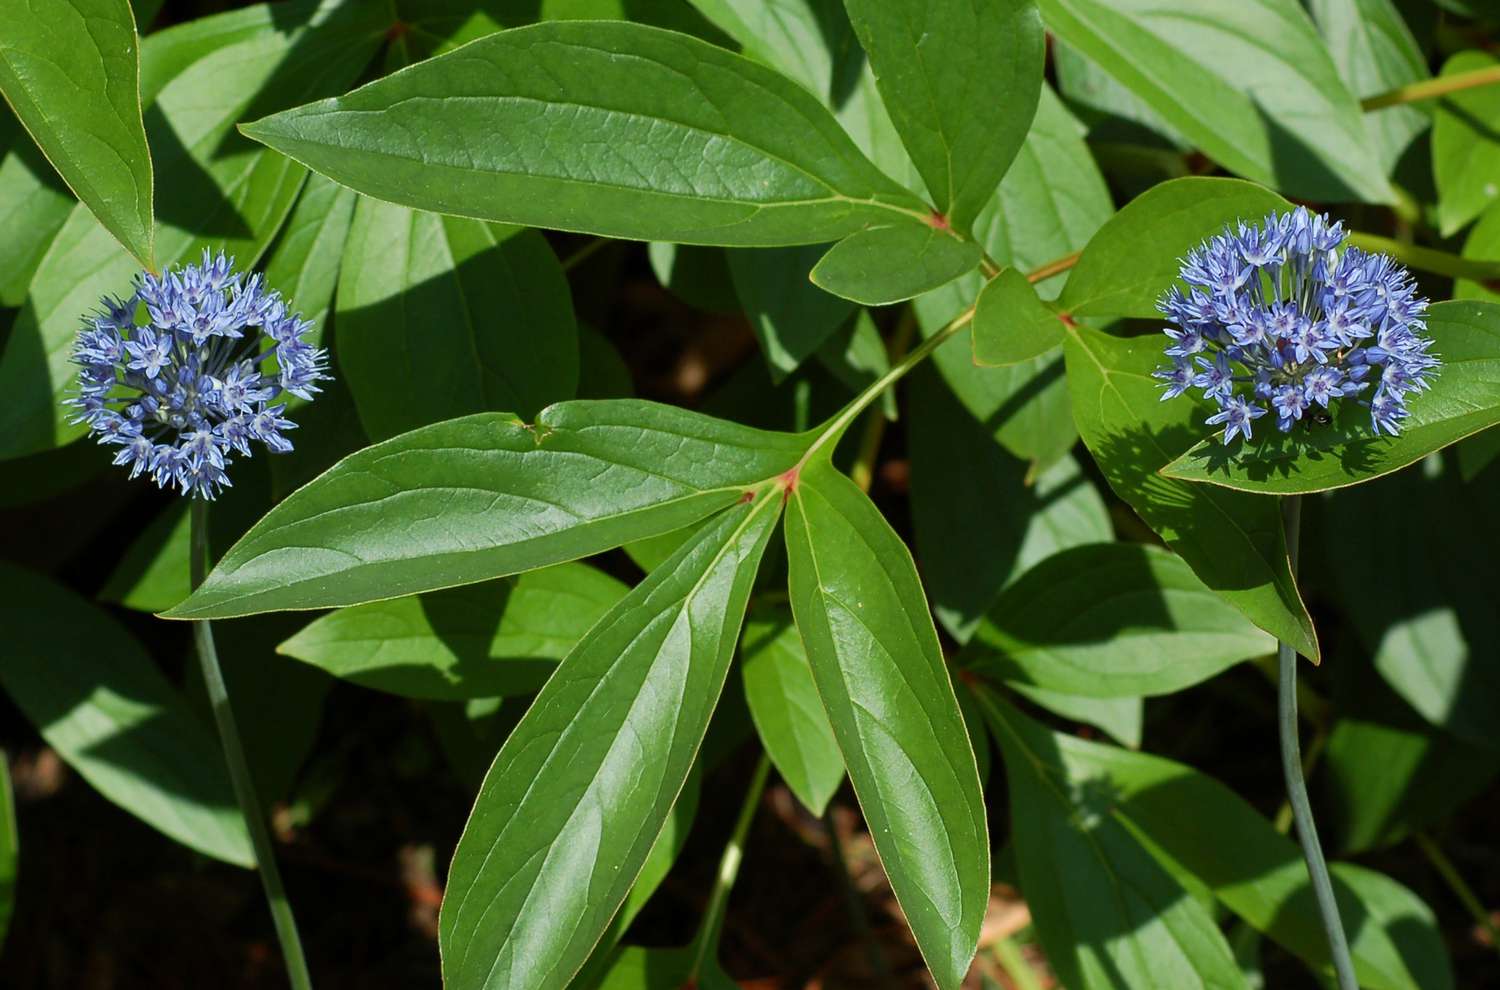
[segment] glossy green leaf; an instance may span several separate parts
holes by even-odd
[[[1275,642],[1205,586],[1177,555],[1143,544],[1106,543],[1072,547],[1042,561],[1004,590],[979,626],[966,652],[964,664],[991,678],[1027,683],[1067,694],[1100,697],[1129,697],[1167,694],[1205,680],[1241,660],[1274,652]]]
[[[333,179],[379,199],[437,212],[636,239],[747,246],[827,242],[873,224],[920,217],[921,202],[878,173],[813,96],[767,68],[698,40],[636,24],[550,22],[494,34],[338,98],[299,108],[245,126],[245,132]],[[473,140],[475,134],[504,135],[501,142]]]
[[[1315,661],[1320,656],[1313,627],[1290,570],[1279,508],[1276,500],[1177,480],[1156,473],[1201,436],[1205,404],[1186,400],[1162,403],[1156,381],[1149,376],[1162,359],[1158,335],[1123,340],[1080,325],[1069,329],[1065,346],[1075,419],[1084,439],[1114,491],[1194,569],[1200,579],[1250,620]]]
[[[5,148],[0,163],[0,228],[8,232],[0,244],[0,306],[15,308],[23,305],[31,279],[45,252],[76,205],[74,198],[12,115],[0,106],[0,147]]]
[[[1320,969],[1329,967],[1327,945],[1300,851],[1293,840],[1281,834],[1250,805],[1218,781],[1180,763],[1067,736],[1053,735],[1050,756],[1076,790],[1095,796],[1095,807],[1126,827],[1182,884],[1211,891],[1222,905],[1287,950]],[[1413,893],[1386,876],[1352,864],[1332,864],[1334,885],[1361,987],[1373,990],[1446,990],[1454,984],[1446,954],[1431,911]]]
[[[531,426],[503,413],[479,414],[416,430],[353,454],[276,506],[227,552],[192,598],[168,613],[173,618],[228,617],[272,610],[356,604],[490,579],[589,555],[635,540],[680,529],[740,500],[752,487],[793,467],[806,447],[804,438],[755,430],[676,408],[638,400],[578,401],[551,406]]]
[[[368,435],[377,441],[434,422],[483,411],[512,411],[528,420],[546,405],[572,397],[577,387],[577,332],[568,283],[549,245],[538,232],[416,211],[361,197],[348,235],[337,299],[338,360]]]
[[[866,305],[882,305],[903,301],[946,284],[978,266],[982,251],[975,242],[958,239],[950,230],[910,223],[871,227],[848,237],[831,247],[812,269],[809,277],[816,285],[833,294]]]
[[[245,867],[253,864],[249,841],[237,808],[217,741],[162,675],[135,639],[104,612],[51,580],[8,564],[0,564],[0,618],[7,635],[7,648],[0,656],[0,686],[41,732],[43,739],[104,797],[175,840],[209,856]]]
[[[868,497],[826,461],[816,461],[802,471],[788,499],[786,528],[790,595],[797,626],[859,802],[896,897],[938,987],[956,989],[972,961],[988,897],[990,872],[986,820],[973,753],[911,555]]]
[[[1437,212],[1442,234],[1448,237],[1478,216],[1500,197],[1500,184],[1494,180],[1500,166],[1500,93],[1492,86],[1480,86],[1449,94],[1435,103],[1432,143],[1433,174],[1438,194]],[[1453,55],[1443,65],[1440,77],[1490,68],[1499,62],[1494,56],[1480,50],[1466,50]]]
[[[459,990],[561,986],[581,967],[636,879],[691,767],[727,673],[758,563],[778,517],[780,498],[771,491],[727,511],[624,598],[571,652],[506,742],[485,781],[455,854],[439,919],[445,985]]]
[[[409,697],[448,700],[528,694],[539,689],[555,665],[627,590],[621,582],[585,564],[567,563],[532,571],[517,577],[344,608],[318,618],[276,649],[355,684]]]
[[[165,85],[198,60],[222,48],[277,32],[292,34],[336,15],[346,0],[278,0],[221,12],[175,24],[145,36],[141,46],[140,86],[143,107],[152,104]]]
[[[1088,123],[1091,138],[1098,142],[1111,142],[1169,154],[1187,150],[1191,143],[1158,112],[1089,57],[1054,35],[1051,50],[1058,89],[1073,111]]]
[[[620,940],[663,881],[684,848],[695,817],[701,790],[702,760],[695,764],[669,813],[668,817],[628,895],[584,965],[569,986],[577,990],[588,990],[613,985],[618,956],[633,950],[618,948]]]
[[[1305,198],[1386,202],[1393,196],[1376,155],[1370,150],[1358,103],[1343,83],[1325,45],[1297,0],[1197,0],[1189,6],[1144,0],[1040,0],[1047,27],[1090,58],[1149,105],[1194,144],[1231,172]]]
[[[248,112],[278,106],[346,85],[369,59],[384,29],[379,10],[364,4],[339,4],[310,14],[287,11],[280,31],[263,31],[195,59],[165,85],[145,115],[159,187],[173,192],[158,205],[155,260],[162,268],[196,258],[205,246],[234,255],[240,268],[251,268],[289,212],[305,176],[303,169],[233,133],[234,122]],[[9,458],[64,444],[84,432],[61,401],[75,377],[70,355],[80,316],[96,309],[102,295],[126,293],[140,266],[86,210],[78,206],[53,241],[32,279],[30,295],[0,356],[0,387],[9,399],[0,412],[0,458]],[[149,39],[142,48],[145,65],[154,61],[154,47]]]
[[[1243,180],[1191,177],[1161,183],[1134,199],[1097,232],[1072,271],[1058,305],[1073,316],[1160,318],[1157,302],[1176,281],[1182,258],[1194,247],[1236,221],[1258,222],[1269,213],[1289,209],[1287,202],[1271,191]]]
[[[744,54],[771,67],[826,101],[835,76],[835,64],[838,54],[833,49],[829,35],[842,34],[852,40],[852,31],[837,4],[821,0],[690,0],[694,7],[717,27],[739,43]]]
[[[9,762],[3,750],[0,750],[0,948],[3,944],[14,912],[16,884],[20,847],[19,832],[15,813],[13,788],[9,768]]]
[[[957,229],[965,232],[993,193],[1024,139],[1035,112],[1045,64],[1044,31],[1034,0],[998,0],[977,4],[954,0],[914,4],[895,0],[845,0],[850,20],[868,57],[881,95],[902,140],[938,209]]]
[[[1074,989],[1159,986],[1229,990],[1246,987],[1231,950],[1212,915],[1156,861],[1133,832],[1113,814],[1111,792],[1097,780],[1072,776],[1060,752],[1070,739],[1043,728],[985,692],[979,701],[1005,757],[1013,816],[1013,835],[1022,889],[1051,966],[1063,984]]]
[[[1435,457],[1410,471],[1332,496],[1322,524],[1342,605],[1349,615],[1354,632],[1373,658],[1375,668],[1390,686],[1429,722],[1475,745],[1498,751],[1493,717],[1500,703],[1500,664],[1492,645],[1500,638],[1500,616],[1495,607],[1495,588],[1500,585],[1500,531],[1491,508],[1500,496],[1500,477],[1491,471],[1468,483],[1461,482],[1451,464]]]
[[[1393,0],[1310,0],[1309,9],[1341,77],[1356,98],[1368,98],[1430,77],[1426,58]],[[1388,175],[1412,140],[1430,124],[1430,112],[1421,106],[1398,105],[1362,114],[1370,146]]]
[[[1063,337],[1059,314],[1042,301],[1025,275],[1013,268],[1006,268],[985,284],[978,297],[972,328],[972,345],[975,363],[984,366],[1002,366],[1018,364],[1035,358],[1060,345]]]
[[[1402,421],[1400,436],[1390,437],[1376,432],[1365,409],[1347,401],[1329,424],[1298,429],[1288,434],[1265,428],[1252,445],[1239,440],[1227,446],[1216,436],[1206,437],[1161,470],[1168,477],[1264,494],[1301,494],[1344,487],[1374,479],[1413,463],[1434,452],[1500,422],[1500,304],[1468,301],[1439,302],[1429,309],[1425,321],[1442,363],[1431,389],[1408,398],[1410,417]]]
[[[127,0],[5,0],[0,5],[0,20],[5,26],[0,46],[0,90],[41,150],[85,206],[146,268],[153,266],[153,177],[139,88],[139,53],[134,16]]]
[[[309,178],[264,268],[266,284],[283,295],[315,327],[313,332],[321,341],[325,336],[327,317],[333,302],[345,242],[354,212],[357,194],[315,174]]]
[[[818,349],[846,321],[855,308],[850,301],[820,289],[808,277],[819,257],[827,250],[823,244],[772,249],[747,249],[726,251],[736,294],[754,330],[775,379],[789,374]]]
[[[966,642],[1003,587],[1033,565],[1066,547],[1111,540],[1113,534],[1107,510],[1096,488],[1068,455],[1033,479],[1028,465],[1009,454],[979,422],[949,393],[936,373],[926,368],[916,370],[909,379],[907,443],[911,464],[911,507],[915,552],[937,620],[960,642]]]
[[[748,708],[765,751],[793,794],[816,816],[821,816],[845,777],[843,759],[813,678],[804,646],[788,609],[770,607],[753,611],[747,621],[741,647],[742,671]]]
[[[975,236],[994,259],[1026,272],[1082,248],[1113,212],[1111,197],[1082,137],[1082,128],[1045,85],[1031,131],[995,196],[975,223]],[[990,369],[975,367],[969,338],[961,334],[935,352],[934,362],[952,391],[1012,455],[1047,466],[1058,461],[1077,441],[1059,349],[1012,367]],[[973,303],[984,282],[975,271],[914,301],[923,335],[930,335]],[[1055,297],[1065,275],[1037,283],[1043,298]]]

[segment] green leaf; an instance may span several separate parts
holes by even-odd
[[[1066,547],[1110,540],[1113,536],[1107,510],[1097,490],[1067,454],[1033,480],[1028,465],[1009,454],[950,394],[936,373],[923,367],[910,376],[907,439],[911,464],[911,509],[915,550],[936,618],[958,642],[966,642],[1003,587],[1033,565]]]
[[[636,24],[550,22],[494,34],[335,99],[305,106],[245,126],[244,132],[342,183],[379,199],[437,212],[635,239],[746,246],[828,242],[872,224],[925,215],[919,200],[877,172],[815,99],[790,81],[751,61],[695,39]],[[500,135],[504,140],[473,142],[478,133]]]
[[[1500,167],[1500,136],[1495,132],[1500,120],[1500,94],[1494,86],[1480,86],[1449,94],[1436,102],[1432,139],[1433,172],[1438,194],[1437,211],[1442,235],[1450,236],[1483,212],[1500,196],[1500,185],[1493,180]],[[1496,66],[1497,58],[1480,50],[1466,50],[1453,55],[1443,65],[1439,78]]]
[[[746,624],[741,647],[742,671],[748,708],[768,757],[795,796],[814,816],[822,816],[845,776],[842,756],[816,687],[803,644],[789,610],[778,606],[753,610]]]
[[[449,700],[529,694],[541,688],[554,666],[627,590],[621,582],[581,563],[564,563],[507,579],[339,609],[319,618],[277,647],[278,651],[360,685],[408,697]]]
[[[739,43],[744,54],[776,70],[826,101],[831,97],[830,89],[835,79],[835,63],[838,53],[833,50],[834,41],[829,35],[845,35],[852,41],[852,31],[838,4],[822,0],[690,0],[693,6],[717,27]]]
[[[624,598],[569,654],[505,744],[486,779],[455,854],[439,919],[445,985],[458,990],[562,986],[579,969],[632,886],[687,776],[725,679],[759,561],[779,515],[780,498],[771,492],[727,511]]]
[[[9,770],[9,762],[4,753],[0,750],[0,947],[2,947],[14,912],[16,881],[19,857],[19,832],[15,814],[13,787]]]
[[[1392,438],[1376,431],[1363,407],[1345,401],[1330,425],[1309,424],[1288,434],[1265,428],[1253,445],[1238,440],[1226,447],[1218,436],[1207,437],[1160,470],[1168,477],[1263,494],[1301,494],[1346,487],[1389,474],[1464,438],[1500,423],[1500,303],[1452,301],[1437,303],[1429,309],[1425,321],[1442,363],[1431,389],[1409,398],[1410,417],[1402,421],[1400,435]]]
[[[1066,780],[1097,797],[1099,807],[1143,841],[1143,845],[1185,885],[1209,889],[1222,905],[1292,953],[1328,973],[1328,948],[1299,848],[1225,785],[1181,763],[1056,734],[1050,755]],[[1453,985],[1447,957],[1431,911],[1413,893],[1387,877],[1353,864],[1332,864],[1334,885],[1361,987],[1378,990],[1446,990]]]
[[[1425,56],[1393,0],[1311,0],[1309,8],[1341,77],[1356,98],[1368,98],[1430,77]],[[1422,106],[1398,105],[1362,114],[1369,145],[1388,176],[1411,141],[1429,125],[1430,113]]]
[[[1173,878],[1115,815],[1107,780],[1072,775],[1060,752],[1071,740],[1036,724],[985,691],[978,699],[1005,757],[1013,816],[1013,834],[1021,884],[1049,962],[1064,985],[1081,990],[1118,987],[1241,988],[1246,986],[1230,948],[1210,913]]]
[[[1493,716],[1500,703],[1500,668],[1491,644],[1500,639],[1500,618],[1495,607],[1494,589],[1500,585],[1500,568],[1496,562],[1500,533],[1491,508],[1500,496],[1500,477],[1490,472],[1468,483],[1461,482],[1451,464],[1434,457],[1417,468],[1373,484],[1337,494],[1328,505],[1322,525],[1341,601],[1355,631],[1385,681],[1429,722],[1474,745],[1498,751]]]
[[[1006,268],[985,284],[978,297],[972,329],[972,345],[975,364],[986,366],[1002,366],[1018,364],[1036,358],[1061,344],[1063,335],[1059,314],[1042,301],[1026,276],[1013,268]]]
[[[1082,52],[1157,111],[1168,123],[1229,171],[1304,198],[1389,202],[1393,196],[1376,156],[1369,147],[1358,102],[1341,81],[1327,48],[1297,0],[1198,0],[1190,5],[1163,5],[1150,0],[1040,0],[1047,27]]]
[[[851,302],[822,290],[808,279],[814,264],[827,249],[823,244],[775,249],[747,249],[726,251],[735,290],[746,316],[750,321],[774,377],[778,380],[796,369],[807,357],[813,354],[848,318],[855,308]]]
[[[1459,808],[1491,787],[1500,771],[1500,751],[1479,749],[1429,725],[1361,662],[1341,683],[1348,687],[1334,696],[1340,716],[1329,734],[1319,773],[1343,853],[1356,854],[1397,843],[1416,830],[1440,824]],[[1340,669],[1354,657],[1339,656]]]
[[[238,812],[219,747],[207,727],[195,717],[132,636],[105,613],[50,579],[0,562],[0,619],[7,634],[7,647],[0,656],[0,685],[60,756],[106,798],[173,839],[211,857],[245,867],[253,865],[248,836]]]
[[[1160,318],[1157,303],[1177,279],[1182,258],[1202,241],[1238,220],[1257,222],[1269,213],[1289,210],[1289,203],[1271,191],[1243,180],[1200,177],[1189,177],[1161,183],[1139,196],[1106,223],[1089,242],[1070,275],[1058,305],[1072,316]]]
[[[1001,180],[1024,139],[1035,112],[1045,64],[1045,34],[1034,0],[999,0],[978,4],[955,0],[915,4],[894,0],[845,0],[850,20],[868,57],[883,101],[938,210],[958,230],[966,232]]]
[[[723,248],[675,244],[657,241],[648,244],[648,259],[660,284],[688,305],[711,312],[736,313],[741,307],[730,273],[726,252]]]
[[[703,762],[694,763],[682,790],[670,811],[668,817],[628,895],[586,962],[570,985],[575,990],[593,990],[598,987],[612,985],[614,965],[621,954],[632,952],[630,948],[616,952],[620,940],[669,872],[685,845],[696,814],[700,794]]]
[[[1494,261],[1500,259],[1500,205],[1487,209],[1468,233],[1462,249],[1462,257],[1466,259]],[[1480,282],[1459,278],[1454,285],[1454,298],[1500,302],[1500,281]]]
[[[1102,730],[1121,744],[1131,749],[1138,749],[1142,742],[1144,707],[1142,698],[1097,698],[1065,694],[1013,681],[1005,686],[1041,707],[1066,719],[1094,726]]]
[[[551,249],[539,232],[416,211],[361,197],[348,235],[337,299],[338,359],[369,437],[379,440],[435,422],[482,411],[513,411],[527,420],[548,404],[573,397],[577,384],[577,332],[568,283]]]
[[[31,279],[45,252],[77,204],[74,198],[12,115],[0,106],[0,142],[6,149],[0,161],[0,224],[7,233],[0,245],[0,306],[18,309],[24,302]]]
[[[174,193],[159,204],[155,260],[163,268],[196,258],[205,246],[234,256],[240,268],[251,268],[289,212],[305,176],[303,169],[235,134],[232,126],[242,115],[341,87],[364,67],[386,27],[377,5],[341,3],[303,23],[292,10],[278,31],[263,31],[195,59],[164,86],[146,115],[159,186]],[[71,422],[74,410],[61,404],[76,370],[69,358],[81,316],[97,308],[102,295],[127,293],[140,266],[84,208],[78,207],[55,238],[33,277],[29,298],[0,357],[0,388],[9,399],[0,411],[0,458],[10,458],[61,445],[83,434],[85,428]],[[153,38],[143,45],[144,64],[154,63]]]
[[[1157,335],[1122,340],[1083,326],[1069,328],[1065,346],[1075,419],[1082,436],[1114,491],[1194,569],[1200,579],[1250,620],[1316,662],[1319,656],[1315,632],[1290,570],[1279,508],[1276,500],[1176,480],[1156,473],[1201,435],[1204,404],[1185,400],[1161,403],[1157,383],[1149,375],[1162,359]]]
[[[978,266],[982,252],[978,244],[958,238],[949,230],[909,223],[868,228],[842,240],[829,249],[811,270],[810,280],[830,293],[866,305],[882,305],[903,301],[948,283]]]
[[[1097,697],[1129,697],[1168,694],[1207,679],[1241,660],[1273,652],[1276,643],[1206,587],[1177,555],[1143,544],[1107,543],[1073,547],[1042,561],[1007,588],[979,626],[966,652],[965,665],[987,676],[1030,684],[1067,694]]]
[[[266,284],[283,295],[315,328],[313,333],[320,341],[325,339],[327,317],[332,304],[345,243],[355,208],[357,194],[315,174],[309,178],[264,268]]]
[[[1081,127],[1045,85],[1036,117],[1025,143],[994,197],[975,223],[975,236],[996,261],[1026,272],[1081,248],[1114,211],[1109,193],[1083,139]],[[975,367],[969,341],[961,334],[935,352],[934,361],[948,385],[976,419],[985,424],[1001,444],[1015,456],[1047,466],[1059,460],[1077,441],[1059,349],[1017,366],[995,369]],[[976,271],[917,299],[915,305],[923,335],[930,335],[974,302],[984,282]],[[1038,283],[1039,290],[1046,299],[1055,296],[1065,275]]]
[[[419,429],[354,453],[277,505],[227,552],[192,598],[167,613],[173,618],[222,618],[280,609],[350,605],[490,579],[593,554],[636,540],[682,528],[740,500],[754,486],[793,467],[807,446],[805,438],[750,429],[677,408],[636,400],[578,401],[548,407],[532,426],[500,413],[479,414]]]
[[[141,111],[139,56],[134,16],[127,0],[5,0],[0,3],[0,22],[5,25],[0,51],[0,91],[53,166],[87,208],[147,268],[153,267],[152,163]]]
[[[898,902],[939,989],[957,988],[973,957],[988,897],[990,873],[987,827],[975,760],[911,555],[868,497],[824,460],[804,467],[789,496],[786,529],[791,604],[817,684],[862,810]]]

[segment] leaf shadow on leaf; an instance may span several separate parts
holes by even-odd
[[[539,689],[556,666],[553,660],[527,657],[496,657],[490,655],[489,648],[499,630],[502,616],[516,585],[513,578],[427,593],[417,596],[424,616],[439,639],[459,661],[446,672],[446,678],[461,683],[470,679],[487,686],[482,694],[500,693],[506,695],[530,693]],[[418,664],[409,667],[418,676],[431,673],[431,668]],[[497,679],[504,682],[505,692],[498,691]]]
[[[1263,482],[1275,477],[1286,479],[1297,473],[1292,468],[1300,462],[1320,462],[1337,457],[1342,472],[1352,480],[1373,469],[1379,448],[1389,445],[1389,439],[1375,436],[1365,429],[1360,436],[1341,429],[1342,441],[1330,446],[1331,436],[1310,434],[1309,430],[1332,430],[1336,427],[1305,422],[1284,434],[1274,427],[1248,444],[1239,436],[1226,446],[1217,437],[1190,452],[1191,458],[1209,475],[1233,476],[1232,466],[1236,466],[1244,477],[1254,482]]]
[[[992,434],[1005,426],[1007,422],[1050,386],[1062,379],[1065,373],[1064,360],[1059,352],[1054,360],[1047,364],[1041,372],[1028,380],[1019,388],[1012,392],[998,408],[986,418],[984,425]]]
[[[56,411],[52,402],[53,394],[46,342],[42,335],[41,321],[35,311],[35,300],[29,296],[6,336],[0,356],[0,386],[6,387],[7,400],[0,410],[0,459],[52,449],[60,440]]]
[[[1183,808],[1225,808],[1225,798],[1206,799],[1205,789],[1220,789],[1216,781],[1193,774],[1178,774],[1131,793],[1120,811],[1164,849],[1181,867],[1214,890],[1253,888],[1259,882],[1267,883],[1263,896],[1281,893],[1268,924],[1260,927],[1303,958],[1327,961],[1329,957],[1314,894],[1300,852],[1292,840],[1267,835],[1272,826],[1256,815],[1231,819],[1221,815],[1183,815]],[[1366,925],[1375,923],[1356,892],[1334,869],[1332,881],[1344,928],[1352,945]],[[1296,877],[1296,886],[1289,889],[1271,880],[1275,875],[1289,873]],[[1386,928],[1398,945],[1404,944],[1394,926]],[[1160,830],[1170,828],[1170,837]]]
[[[193,232],[199,238],[224,240],[251,238],[253,232],[247,219],[218,186],[213,176],[189,151],[159,107],[154,104],[143,113],[152,154],[157,166],[156,216],[158,223]],[[215,158],[229,153],[250,151],[249,141],[231,129],[214,153]]]
[[[1160,593],[1132,595],[1130,611],[1117,609],[1099,618],[1098,609],[1093,610],[1091,636],[1082,637],[1078,622],[1058,624],[1056,616],[1043,609],[1020,610],[1011,608],[1001,631],[1025,644],[1025,650],[1045,656],[1052,647],[1075,648],[1111,642],[1135,629],[1171,629],[1173,620]],[[1057,684],[1036,680],[1028,666],[1018,663],[1002,649],[989,648],[978,637],[971,646],[975,668],[1000,679],[1056,690]],[[1111,592],[1130,589],[1147,592],[1158,587],[1158,580],[1145,554],[1128,558],[1124,556],[1112,562],[1109,571]],[[1001,619],[1003,603],[990,613],[992,620]]]
[[[1466,129],[1471,131],[1482,141],[1500,144],[1500,130],[1495,127],[1493,123],[1480,117],[1467,108],[1448,97],[1437,101],[1436,109],[1460,121]]]
[[[1258,103],[1253,103],[1269,142],[1272,175],[1278,188],[1291,189],[1303,195],[1340,202],[1358,202],[1364,199],[1361,193],[1349,186],[1343,179],[1318,157],[1302,138],[1282,125],[1277,118]]]

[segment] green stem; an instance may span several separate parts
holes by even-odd
[[[1487,934],[1492,948],[1500,954],[1500,928],[1450,859],[1438,844],[1424,832],[1419,831],[1412,834],[1420,849],[1479,927]]]
[[[1349,243],[1368,251],[1387,254],[1408,267],[1454,278],[1485,282],[1500,280],[1500,261],[1470,259],[1442,251],[1402,242],[1394,239],[1362,232],[1350,232]]]
[[[992,953],[1015,985],[1016,990],[1042,990],[1042,984],[1035,972],[1027,962],[1018,944],[1009,936],[1001,936],[992,947]]]
[[[711,892],[695,942],[695,951],[689,982],[694,983],[710,951],[716,951],[721,935],[729,896],[735,883],[743,857],[745,842],[769,775],[770,763],[768,756],[762,752],[753,774],[731,835],[722,854],[714,887]]]
[[[1361,103],[1361,108],[1367,112],[1391,106],[1427,100],[1472,88],[1500,83],[1500,66],[1493,66],[1405,85],[1365,99]]]
[[[841,840],[830,807],[823,816],[824,828],[829,838],[830,852],[848,915],[855,935],[865,946],[871,970],[880,985],[887,985],[891,982],[892,976],[888,963],[871,927],[858,892],[850,875]]]
[[[808,462],[814,453],[831,442],[836,443],[851,422],[886,390],[893,385],[940,346],[965,327],[972,321],[975,309],[972,305],[929,338],[864,390],[821,428],[798,467]]]
[[[610,238],[596,237],[561,262],[561,268],[566,273],[571,271],[610,243]]]
[[[1288,795],[1320,916],[1328,943],[1339,990],[1359,990],[1346,937],[1325,859],[1319,841],[1304,778],[1299,745],[1297,706],[1297,654],[1289,644],[1281,641],[1278,645],[1278,709],[1281,756]],[[1287,545],[1293,576],[1297,570],[1301,507],[1300,497],[1293,496],[1282,499]]]
[[[291,909],[283,888],[267,828],[242,745],[217,654],[211,624],[206,620],[193,621],[194,639],[201,665],[204,683],[212,708],[235,794],[250,837],[252,848],[285,962],[290,983],[294,990],[311,990],[311,980]],[[192,498],[190,525],[190,566],[191,586],[195,589],[203,582],[208,562],[208,502],[200,498]]]
[[[871,410],[867,417],[865,429],[857,456],[849,475],[861,490],[868,492],[872,483],[877,459],[888,421],[884,411]],[[898,363],[905,357],[916,329],[916,317],[912,306],[907,306],[902,312],[889,346],[888,361]]]

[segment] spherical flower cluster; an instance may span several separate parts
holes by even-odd
[[[264,443],[274,453],[293,449],[284,433],[296,425],[285,418],[284,393],[310,400],[326,374],[327,354],[305,339],[312,325],[289,310],[277,292],[266,289],[259,275],[242,276],[221,252],[216,258],[205,249],[201,263],[158,275],[138,275],[134,292],[123,300],[105,296],[101,311],[88,319],[74,346],[73,361],[80,366],[78,395],[68,401],[80,411],[73,421],[85,423],[100,443],[119,447],[113,463],[129,466],[131,478],[147,473],[160,487],[174,486],[185,494],[210,499],[228,483],[227,471],[232,451],[249,457],[252,442]]]
[[[1373,431],[1397,435],[1411,394],[1426,389],[1439,362],[1424,331],[1426,305],[1409,273],[1387,256],[1345,246],[1342,225],[1300,207],[1290,213],[1268,216],[1261,227],[1240,223],[1194,249],[1183,262],[1180,276],[1189,289],[1172,288],[1159,305],[1169,322],[1167,355],[1173,363],[1153,373],[1165,386],[1164,401],[1196,388],[1219,407],[1205,422],[1224,426],[1225,445],[1239,435],[1250,441],[1253,421],[1274,410],[1280,430],[1290,432],[1301,420],[1323,419],[1337,400],[1355,397],[1369,409]]]

